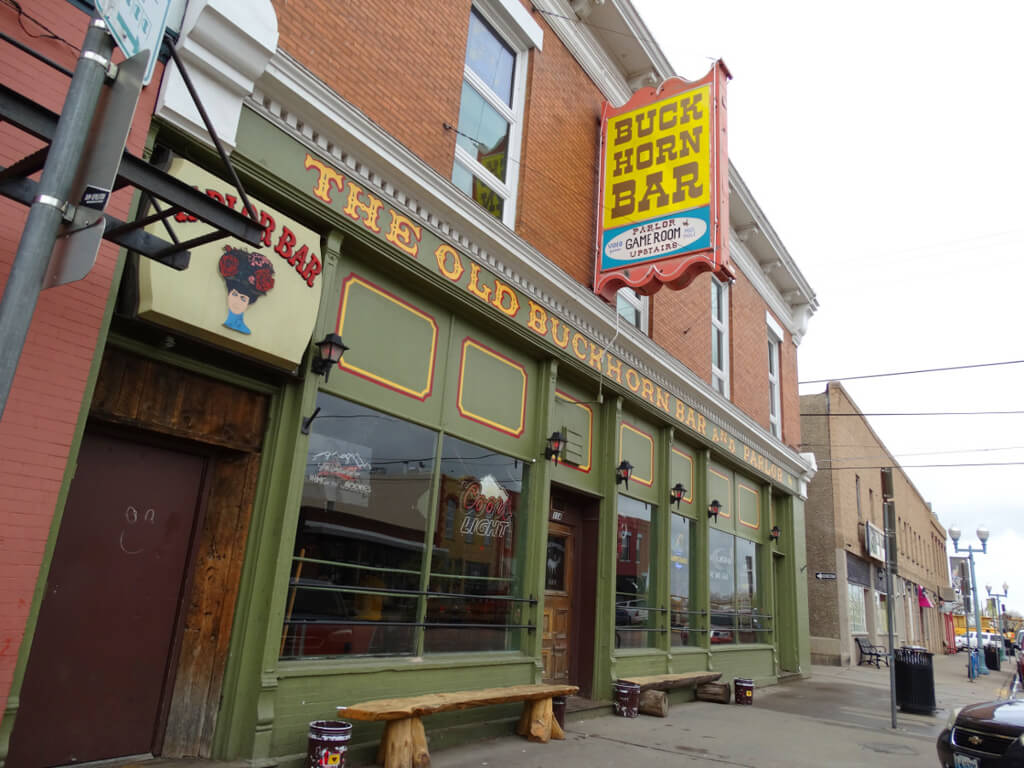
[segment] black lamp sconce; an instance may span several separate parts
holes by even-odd
[[[616,485],[624,483],[628,490],[628,481],[634,467],[627,460],[623,459],[616,469]]]
[[[718,516],[722,508],[721,503],[716,499],[711,501],[708,507],[708,518],[714,518],[715,522],[717,523]]]
[[[349,349],[342,341],[341,337],[334,333],[329,333],[316,345],[320,354],[311,360],[311,370],[314,374],[324,376],[325,383],[329,378],[329,373],[340,361],[345,352]]]
[[[544,451],[545,459],[549,460],[554,459],[556,465],[558,464],[559,458],[565,443],[562,435],[560,431],[554,431],[547,440],[547,445]]]
[[[675,504],[677,509],[678,509],[686,493],[686,488],[681,483],[677,482],[670,490],[670,495],[671,503]]]
[[[339,363],[345,351],[349,349],[342,341],[341,337],[334,333],[328,333],[321,341],[317,343],[318,355],[311,360],[310,369],[314,374],[323,376],[325,383],[328,379],[330,371]],[[322,409],[318,406],[310,416],[303,419],[300,432],[308,436],[312,424]]]
[[[771,528],[769,535],[769,539],[773,542],[777,542],[779,538],[781,532],[778,526],[776,525]]]

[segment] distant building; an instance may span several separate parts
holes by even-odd
[[[884,541],[880,467],[893,466],[898,565],[893,584],[895,645],[920,645],[937,654],[953,644],[940,608],[939,594],[950,587],[945,548],[946,530],[865,419],[847,391],[838,382],[830,382],[823,393],[801,396],[801,425],[804,447],[815,455],[819,471],[810,485],[807,504],[808,591],[812,661],[823,664],[856,665],[859,660],[854,638],[863,637],[876,644],[888,645]]]

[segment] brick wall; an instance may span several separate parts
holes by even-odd
[[[84,280],[42,292],[0,426],[0,699],[7,699],[59,493],[116,265],[117,249],[104,243],[92,272]],[[0,29],[65,68],[74,69],[89,19],[66,0],[39,0],[21,5],[27,11],[20,21],[33,35],[44,34],[34,19],[73,45],[26,34],[19,22],[18,13],[6,4],[0,4]],[[0,81],[59,113],[70,79],[0,41]],[[0,285],[6,284],[29,209],[0,197]],[[158,67],[153,83],[143,91],[128,148],[137,154],[141,152],[161,73]],[[0,124],[0,164],[6,166],[41,146],[5,124]],[[121,219],[127,216],[132,190],[115,194],[107,210]]]

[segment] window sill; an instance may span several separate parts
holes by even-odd
[[[472,666],[489,667],[500,665],[534,665],[534,659],[519,652],[496,651],[492,652],[458,653],[420,657],[407,656],[383,657],[327,657],[280,660],[275,675],[280,679],[346,674],[356,672],[363,673],[461,668]]]

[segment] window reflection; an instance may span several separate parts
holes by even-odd
[[[409,654],[415,651],[415,627],[436,436],[432,431],[334,397],[322,395],[317,400],[320,411],[310,438],[281,652],[283,656],[370,654]]]
[[[621,495],[617,499],[618,510],[617,557],[615,607],[615,637],[616,647],[655,647],[656,633],[647,631],[655,628],[653,612],[649,610],[650,603],[651,539],[653,534],[652,525],[652,505]]]
[[[701,614],[692,610],[691,595],[693,587],[692,580],[695,575],[691,566],[694,560],[696,543],[692,534],[693,522],[682,515],[672,513],[671,518],[670,562],[671,624],[671,645],[676,646],[699,645],[698,628],[699,623],[694,619]]]

